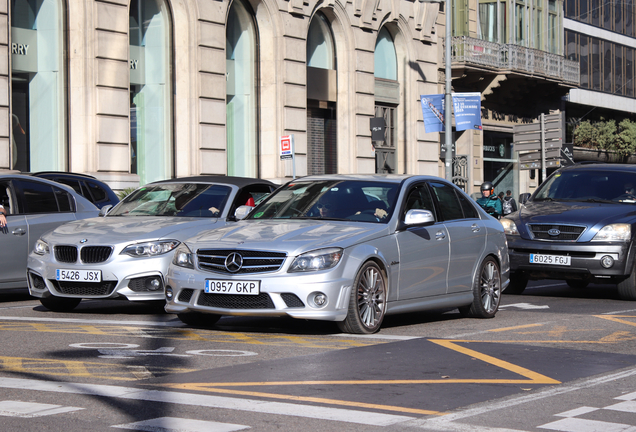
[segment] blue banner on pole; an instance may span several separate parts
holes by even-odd
[[[442,132],[445,130],[444,109],[444,94],[436,94],[434,95],[421,95],[421,103],[423,114],[424,124],[426,133],[433,132]]]
[[[456,131],[461,131],[471,129],[482,130],[481,117],[481,94],[477,92],[472,92],[470,93],[452,93],[453,105],[453,109],[455,117],[455,127]]]

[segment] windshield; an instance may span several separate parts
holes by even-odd
[[[290,218],[336,220],[345,220],[366,222],[385,223],[389,220],[394,210],[399,184],[368,181],[330,180],[311,182],[292,182],[282,187],[247,217],[251,219],[273,219]]]
[[[572,201],[595,202],[613,202],[636,203],[635,189],[636,185],[636,174],[628,172],[593,170],[574,170],[557,173],[548,179],[534,196],[532,201]]]
[[[107,216],[169,216],[192,217],[217,217],[221,214],[231,192],[231,188],[226,186],[203,184],[177,183],[167,183],[146,186],[138,189],[129,195],[109,212]]]

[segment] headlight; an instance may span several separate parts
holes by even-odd
[[[323,249],[302,254],[295,258],[287,272],[305,272],[323,270],[332,268],[336,266],[340,260],[343,254],[343,249],[339,248],[331,248],[327,249]]]
[[[36,243],[33,251],[35,254],[42,255],[47,254],[50,252],[49,247],[47,243],[41,239],[38,239]]]
[[[503,218],[499,220],[504,229],[505,234],[508,235],[519,235],[519,233],[517,229],[517,227],[514,221],[510,219]]]
[[[181,244],[175,251],[172,263],[175,265],[182,267],[193,269],[194,267],[193,254],[186,244]]]
[[[160,241],[140,243],[127,246],[120,254],[127,254],[133,257],[151,257],[161,255],[171,251],[177,247],[181,242],[174,240],[168,240],[166,241]]]
[[[595,235],[592,241],[629,241],[631,237],[631,226],[628,224],[612,224],[604,227]]]

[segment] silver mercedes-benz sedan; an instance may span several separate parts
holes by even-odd
[[[307,177],[292,181],[281,187],[252,211],[245,220],[233,225],[207,231],[184,241],[177,247],[167,274],[166,311],[177,314],[184,323],[195,325],[213,324],[223,315],[280,316],[338,322],[342,331],[353,333],[372,333],[378,331],[385,315],[434,309],[458,308],[463,315],[488,318],[494,317],[499,305],[501,291],[508,285],[509,266],[507,245],[502,225],[477,206],[471,198],[455,186],[438,177],[399,175],[327,175]]]
[[[276,185],[266,180],[232,177],[211,176],[185,178],[155,182],[137,189],[109,211],[104,216],[66,224],[42,236],[29,256],[27,274],[30,295],[37,297],[46,308],[56,311],[68,311],[76,307],[82,299],[124,298],[133,301],[164,301],[164,278],[173,253],[183,240],[211,227],[235,223],[235,214],[238,207],[246,213],[261,199],[275,189]]]

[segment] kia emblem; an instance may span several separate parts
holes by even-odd
[[[547,231],[550,236],[557,236],[562,232],[558,229],[554,228]]]

